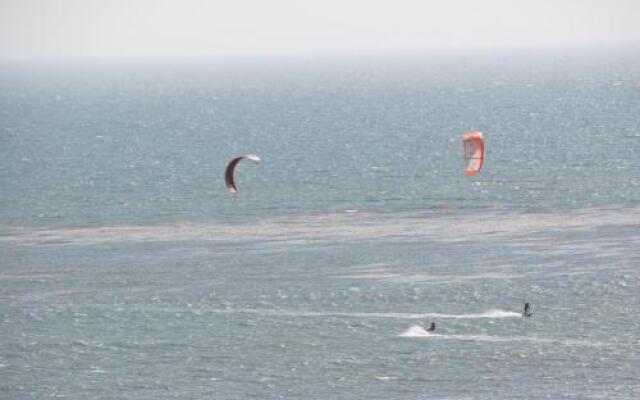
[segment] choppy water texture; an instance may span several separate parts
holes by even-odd
[[[640,52],[634,48],[606,52],[497,53],[310,60],[224,60],[1,65],[0,73],[0,399],[142,399],[542,399],[635,399],[640,397],[640,272],[640,121]],[[464,177],[460,137],[467,129],[483,130],[488,148],[484,172],[474,178]],[[252,152],[264,158],[261,165],[242,164],[238,170],[240,196],[230,196],[224,185],[223,168],[231,156]],[[533,317],[520,317],[524,301],[532,303]],[[425,330],[433,320],[437,331]]]

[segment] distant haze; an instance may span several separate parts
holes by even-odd
[[[392,1],[338,0],[306,1],[292,0],[234,0],[230,1],[182,0],[3,0],[0,4],[0,58],[133,57],[197,57],[226,54],[265,54],[358,51],[449,49],[607,44],[640,41],[640,1],[634,0],[453,0],[443,1],[397,0]]]

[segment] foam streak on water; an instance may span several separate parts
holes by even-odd
[[[21,228],[8,228],[0,240],[21,245],[38,244],[65,244],[88,245],[113,242],[160,241],[213,241],[254,240],[307,244],[347,240],[371,240],[401,237],[405,240],[461,241],[504,240],[520,241],[527,243],[545,241],[545,232],[561,231],[577,233],[617,225],[630,227],[640,225],[640,207],[600,208],[580,209],[564,214],[536,213],[519,214],[487,210],[477,214],[450,213],[438,216],[409,213],[397,213],[392,216],[381,214],[327,214],[299,217],[258,219],[251,223],[207,222],[181,222],[163,225],[142,225],[47,229]],[[632,240],[640,240],[639,234]]]

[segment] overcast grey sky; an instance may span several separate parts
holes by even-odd
[[[312,52],[488,48],[603,44],[640,41],[640,0],[371,0],[208,0],[0,0],[0,58],[129,57],[175,57],[229,54],[264,54]]]

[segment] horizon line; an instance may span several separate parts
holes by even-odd
[[[502,53],[509,52],[525,52],[546,51],[550,52],[565,51],[573,52],[577,51],[604,52],[615,50],[635,49],[640,50],[640,40],[628,40],[626,41],[604,41],[585,43],[534,44],[518,45],[480,46],[446,48],[442,47],[420,48],[359,49],[312,50],[304,51],[247,51],[200,54],[183,54],[179,55],[161,54],[152,54],[134,55],[130,54],[114,55],[82,55],[50,56],[0,56],[0,63],[43,62],[70,62],[137,61],[158,60],[169,61],[200,60],[226,60],[269,59],[273,60],[321,58],[328,59],[342,58],[347,59],[362,56],[366,57],[392,55],[411,56],[433,54],[441,55],[448,54],[452,55],[465,53],[474,54],[488,54],[492,52]]]

